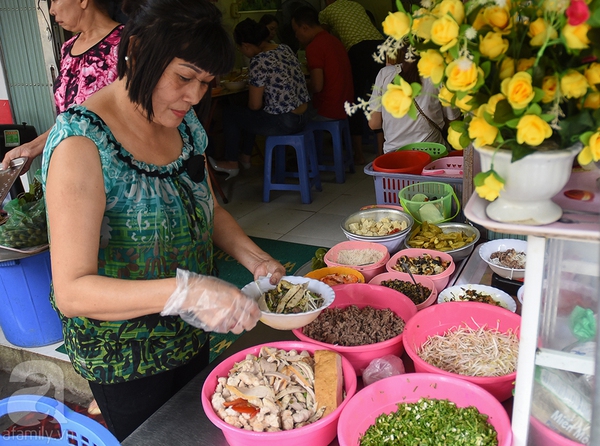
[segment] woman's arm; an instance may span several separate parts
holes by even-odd
[[[251,85],[249,87],[249,94],[248,107],[252,110],[260,110],[263,106],[263,99],[264,87],[258,87]]]
[[[175,278],[161,280],[131,281],[98,276],[98,256],[101,224],[104,214],[106,199],[101,164],[96,146],[90,139],[82,137],[70,137],[61,142],[55,150],[50,161],[46,189],[46,200],[50,231],[53,284],[58,308],[68,317],[81,316],[102,320],[122,320],[160,312],[175,289]]]
[[[382,113],[378,111],[371,112],[371,116],[368,122],[369,127],[373,130],[381,129],[382,127]]]

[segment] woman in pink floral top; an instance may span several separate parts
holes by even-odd
[[[55,102],[57,113],[61,113],[73,104],[80,104],[95,92],[116,80],[117,52],[123,26],[109,16],[110,0],[89,0],[85,2],[70,0],[53,0],[50,4],[50,14],[54,16],[56,23],[66,30],[77,34],[63,45],[61,52],[61,60],[59,73],[54,85]],[[33,159],[42,154],[50,129],[49,129],[34,140],[15,148],[7,153],[2,161],[0,168],[7,169],[11,160],[20,157],[28,157],[24,172],[28,169]]]
[[[80,35],[76,35],[64,44],[61,51],[61,70],[54,84],[54,92],[57,114],[63,113],[71,104],[80,104],[95,92],[114,81],[117,77],[116,67],[118,56],[118,45],[120,41],[123,25],[118,25],[103,39],[82,54],[72,55],[72,49]]]

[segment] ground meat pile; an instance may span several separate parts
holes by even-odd
[[[513,247],[505,251],[498,251],[494,252],[490,255],[490,259],[492,262],[508,268],[515,269],[525,269],[526,255],[524,252],[517,252]]]
[[[321,342],[343,346],[357,346],[377,343],[388,340],[402,333],[406,323],[389,309],[375,309],[369,306],[362,308],[352,305],[345,308],[327,308],[320,314],[318,318],[303,328],[303,334],[313,339]]]

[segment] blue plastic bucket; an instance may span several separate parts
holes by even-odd
[[[50,292],[51,274],[50,255],[48,250],[41,253],[24,258],[0,262],[0,326],[7,340],[12,344],[22,347],[35,347],[52,344],[61,341],[63,337],[61,323],[57,314],[50,305]]]

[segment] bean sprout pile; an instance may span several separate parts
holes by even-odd
[[[516,334],[511,330],[503,333],[495,329],[488,328],[484,325],[476,329],[465,326],[450,329],[442,335],[429,336],[427,340],[417,351],[418,356],[431,365],[448,372],[466,376],[493,377],[506,375],[515,371],[517,362],[519,341]]]

